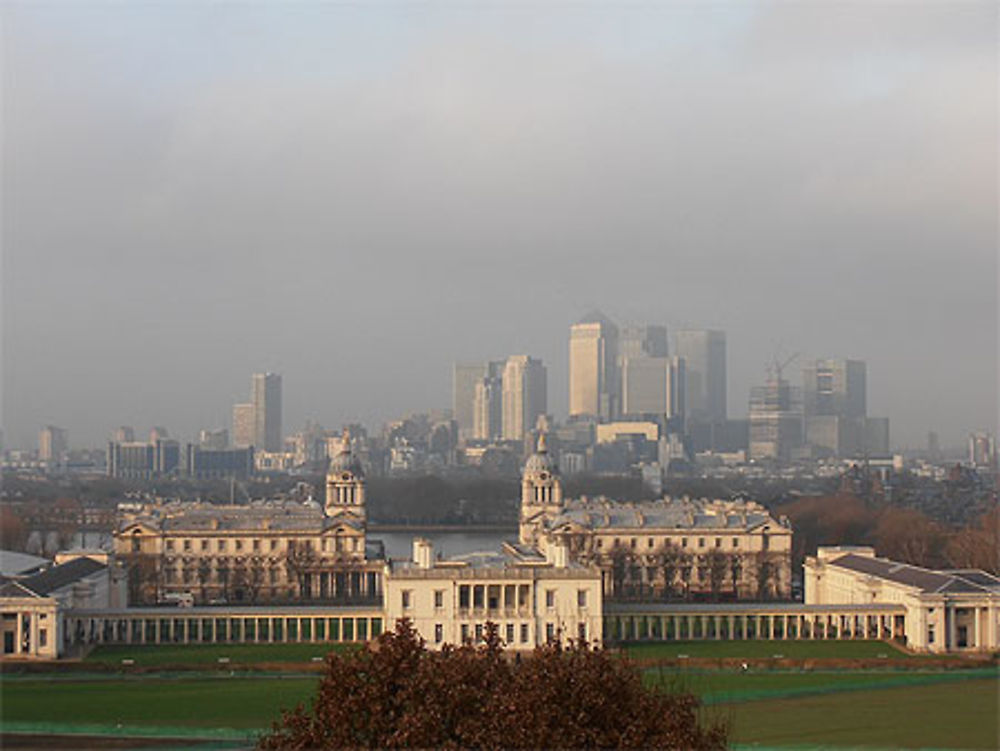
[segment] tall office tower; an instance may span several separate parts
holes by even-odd
[[[598,312],[594,312],[572,326],[570,334],[569,373],[569,416],[594,416],[606,421],[617,416],[619,391],[618,378],[618,330],[615,324]]]
[[[474,401],[472,438],[476,440],[489,441],[502,437],[503,403],[502,376],[488,376],[483,378],[476,384]]]
[[[654,357],[640,356],[622,358],[621,378],[622,392],[622,415],[631,418],[641,417],[671,421],[683,421],[686,373],[684,359],[677,357]]]
[[[866,417],[866,366],[863,361],[844,359],[818,359],[803,366],[803,403],[805,418],[806,441],[813,449],[815,455],[847,456],[887,452],[888,425]]]
[[[505,364],[502,360],[488,362],[472,362],[454,363],[453,370],[453,419],[457,421],[460,441],[475,437],[475,402],[477,385],[485,378],[501,378]]]
[[[544,414],[547,408],[547,390],[546,369],[540,360],[523,355],[509,357],[506,362],[502,382],[502,437],[506,440],[523,440],[527,432],[533,429],[539,415]]]
[[[121,443],[129,443],[135,441],[135,434],[134,429],[130,426],[119,426],[114,433],[114,441]]]
[[[60,461],[68,449],[67,432],[63,429],[52,425],[49,425],[42,428],[39,435],[39,459],[43,461]]]
[[[676,333],[676,355],[685,360],[687,379],[687,419],[699,421],[724,421],[727,416],[726,396],[727,392],[726,359],[726,341],[725,332],[716,330],[681,330]]]
[[[831,415],[846,418],[862,418],[866,416],[866,365],[864,361],[845,359],[820,359],[803,366],[803,405],[806,416],[821,415]]]
[[[665,326],[657,325],[627,325],[622,328],[619,340],[619,357],[622,361],[626,358],[632,358],[644,356],[653,357],[668,357],[668,345],[667,330]]]
[[[161,426],[154,426],[150,432],[149,442],[154,443],[161,440],[167,440],[169,437],[167,429]]]
[[[749,453],[751,459],[773,459],[784,461],[791,460],[802,445],[803,419],[800,395],[787,381],[778,377],[771,377],[765,386],[751,388],[749,419]]]
[[[233,445],[238,448],[245,448],[254,445],[254,414],[253,405],[249,403],[235,404],[233,408],[232,427],[232,433]]]
[[[268,373],[252,375],[250,402],[253,408],[253,445],[257,450],[272,451],[282,451],[282,442],[281,423],[282,419],[281,398],[282,379],[280,374]]]

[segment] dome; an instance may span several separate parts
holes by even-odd
[[[538,444],[536,452],[529,457],[524,468],[524,473],[539,473],[546,472],[550,474],[556,474],[558,470],[556,463],[552,457],[548,454],[547,449],[545,433],[541,433],[539,437]]]
[[[331,458],[328,471],[328,474],[337,474],[346,472],[350,472],[356,477],[363,477],[364,473],[361,464],[353,454],[351,448],[350,438],[345,431],[343,442],[343,448],[335,457]]]

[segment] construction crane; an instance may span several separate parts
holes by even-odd
[[[783,370],[799,356],[798,352],[793,353],[783,361],[781,360],[780,349],[773,354],[772,360],[765,365],[769,381],[774,381],[781,382]]]

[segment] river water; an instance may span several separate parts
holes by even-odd
[[[397,560],[412,558],[412,542],[415,537],[427,538],[432,544],[435,557],[440,553],[443,557],[447,557],[481,551],[498,551],[503,540],[517,539],[517,529],[505,531],[473,532],[452,531],[430,532],[390,532],[368,531],[369,539],[380,539],[384,543],[386,556]]]
[[[368,538],[382,540],[387,557],[398,559],[410,559],[412,555],[412,542],[415,536],[430,540],[434,547],[435,556],[440,552],[443,558],[473,552],[499,550],[502,541],[517,538],[517,529],[482,532],[445,531],[431,532],[418,531],[392,532],[368,531]],[[109,533],[89,531],[75,533],[70,548],[92,548],[111,547],[111,537]],[[54,552],[58,549],[58,542],[53,533],[51,540],[44,540],[36,531],[33,548],[41,552],[43,545],[47,552]]]

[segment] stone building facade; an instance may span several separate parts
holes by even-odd
[[[598,565],[603,571],[605,595],[615,597],[654,595],[682,598],[734,598],[783,599],[791,597],[791,553],[792,531],[786,519],[776,520],[761,506],[755,502],[678,498],[668,498],[642,503],[621,503],[602,498],[564,499],[557,463],[548,453],[543,434],[536,453],[529,458],[523,470],[519,534],[520,544],[538,549],[543,554],[555,544],[565,544],[573,561]]]
[[[381,543],[366,536],[365,475],[346,440],[342,452],[331,461],[327,477],[325,504],[277,502],[230,506],[201,503],[174,503],[147,505],[122,515],[114,535],[115,555],[129,567],[131,604],[166,602],[185,596],[200,604],[288,602],[292,601],[357,602],[371,601],[380,597],[384,559]]]

